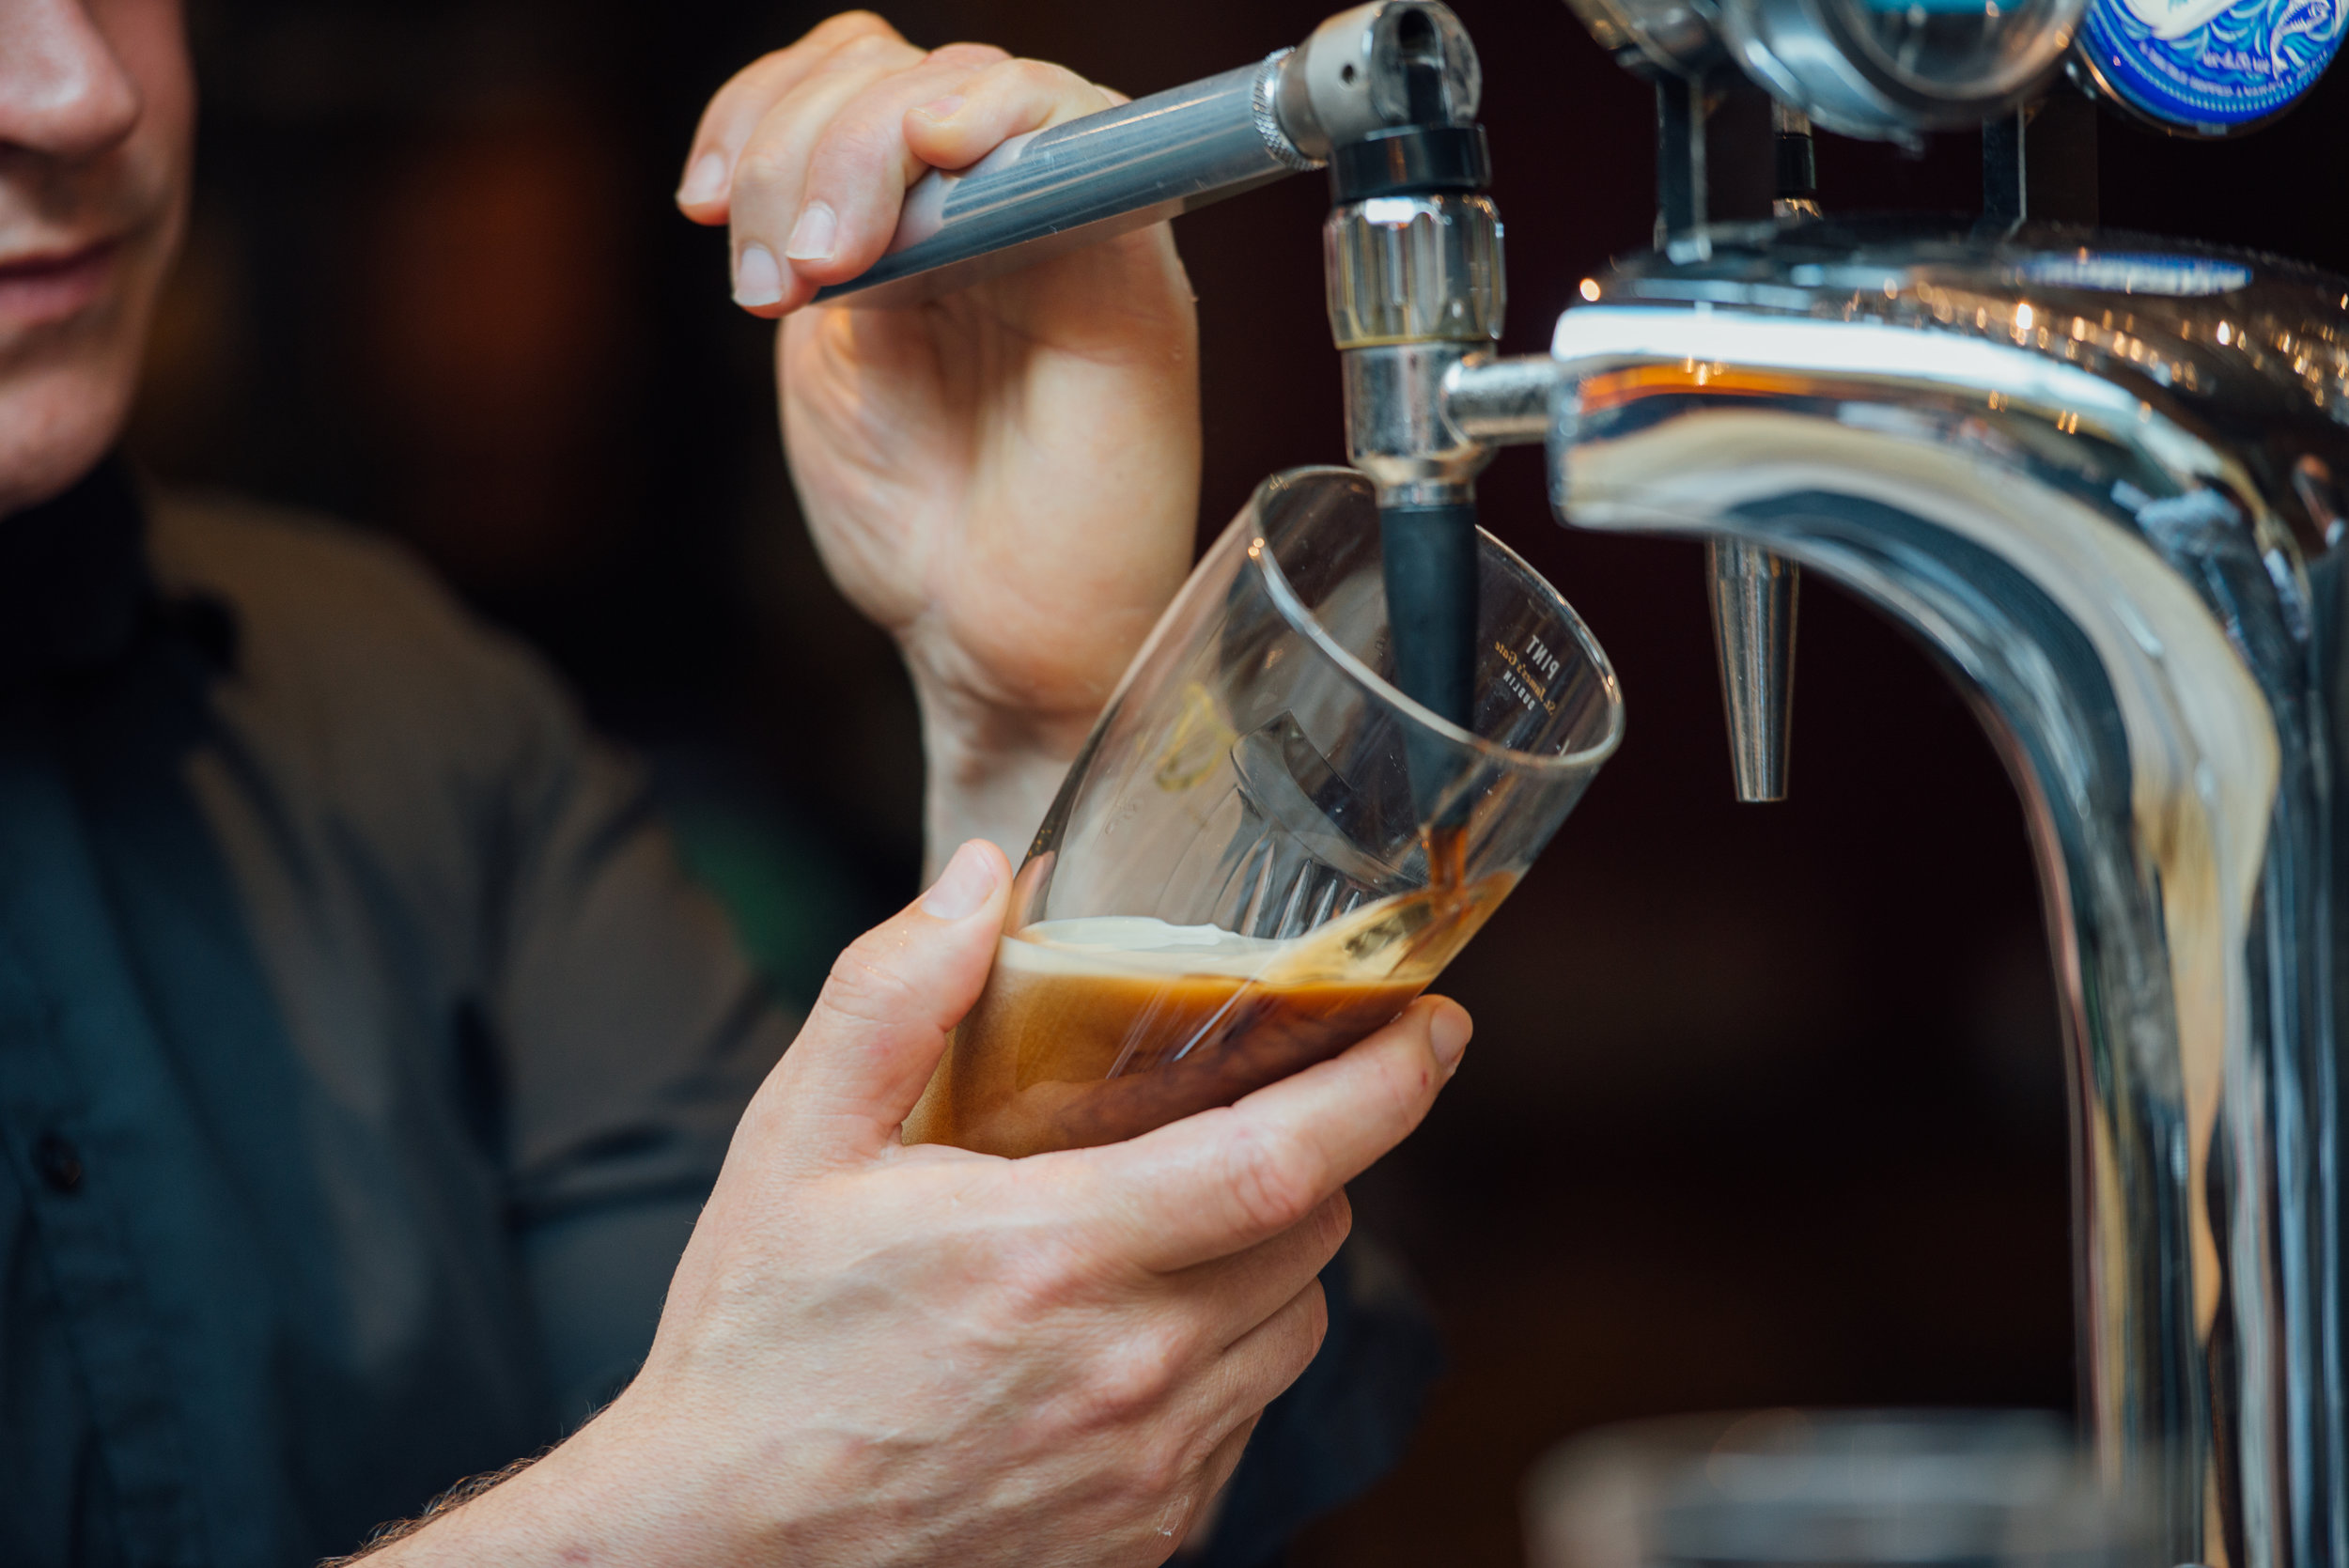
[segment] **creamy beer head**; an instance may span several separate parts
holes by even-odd
[[[908,1142],[938,1141],[1010,1157],[1115,1141],[1204,1109],[1225,1104],[1336,1053],[1392,1019],[1431,980],[1506,891],[1497,879],[1452,892],[1416,893],[1377,901],[1300,937],[1278,940],[1242,936],[1210,925],[1175,925],[1143,916],[1039,922],[1003,939],[986,991],[959,1028],[905,1132]]]

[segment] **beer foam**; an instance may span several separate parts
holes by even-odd
[[[1244,936],[1212,924],[1176,925],[1153,917],[1103,916],[1039,921],[1001,940],[998,961],[1026,971],[1051,973],[1207,974],[1252,979],[1304,947],[1310,939],[1275,939]]]
[[[1037,921],[999,939],[998,964],[1032,974],[1219,977],[1278,986],[1377,984],[1412,979],[1424,986],[1475,931],[1514,884],[1515,875],[1495,873],[1455,889],[1424,888],[1364,902],[1306,932],[1285,939],[1251,938],[1210,924],[1181,925],[1147,916],[1095,916]]]

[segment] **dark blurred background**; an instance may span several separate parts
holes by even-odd
[[[1683,545],[1565,534],[1549,520],[1536,456],[1512,452],[1485,481],[1486,520],[1573,598],[1617,662],[1631,710],[1628,738],[1544,861],[1446,982],[1480,1019],[1471,1060],[1423,1132],[1357,1187],[1359,1215],[1407,1256],[1444,1326],[1453,1367],[1402,1469],[1304,1541],[1296,1560],[1315,1568],[1517,1562],[1517,1485],[1542,1448],[1590,1424],[1648,1413],[1781,1403],[2071,1404],[2073,1386],[2064,1105],[2056,1016],[2021,815],[1999,765],[1952,689],[1899,634],[1822,582],[1805,596],[1791,802],[1733,803],[1696,551]],[[685,225],[668,200],[700,103],[737,67],[802,32],[821,8],[729,0],[194,0],[205,118],[194,227],[159,329],[134,449],[160,474],[311,505],[404,537],[480,611],[546,650],[604,726],[649,757],[687,852],[786,992],[807,996],[838,945],[911,892],[918,865],[919,753],[910,696],[891,648],[831,591],[796,516],[775,434],[770,329],[728,306],[723,237]],[[1557,0],[1454,0],[1480,46],[1512,268],[1511,351],[1537,349],[1579,280],[1652,232],[1652,98],[1604,57]],[[1220,527],[1267,473],[1344,456],[1316,242],[1327,192],[1306,178],[1181,220],[1177,237],[1201,301],[1207,431],[1203,535]],[[2349,82],[2336,76],[2285,122],[2234,145],[2190,147],[2105,120],[2099,193],[2106,224],[2285,252],[2349,272]],[[1209,0],[1169,9],[1042,0],[919,0],[888,14],[917,43],[984,39],[1139,93],[1223,70],[1300,39],[1337,0]],[[1829,210],[1975,208],[1979,138],[1950,135],[1920,156],[1823,136],[1820,195]]]

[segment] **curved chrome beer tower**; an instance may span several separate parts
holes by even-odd
[[[1640,262],[1601,278],[1556,325],[1548,437],[1554,501],[1574,527],[1730,537],[1801,563],[1875,604],[1932,648],[1995,737],[2029,810],[2071,1059],[2083,1404],[2106,1474],[2157,1499],[2167,1562],[2268,1568],[2345,1562],[2339,1322],[2333,805],[2341,586],[2336,561],[2310,562],[2338,515],[2330,476],[2349,473],[2349,286],[2282,264],[2070,234],[1995,242],[1880,238],[1816,225],[1712,238],[1705,260]],[[1472,365],[1453,388],[1464,422],[1480,411]]]

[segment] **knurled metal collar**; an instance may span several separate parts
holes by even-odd
[[[1310,157],[1297,147],[1281,125],[1277,110],[1277,99],[1281,85],[1283,64],[1294,52],[1293,48],[1282,48],[1266,56],[1252,85],[1252,108],[1253,123],[1267,149],[1283,165],[1300,172],[1323,168],[1323,161]]]

